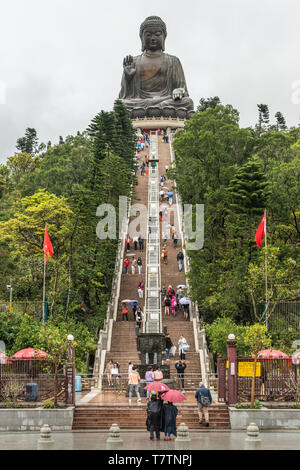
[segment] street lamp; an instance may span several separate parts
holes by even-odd
[[[73,341],[74,340],[74,336],[70,334],[70,335],[67,336],[68,341]]]
[[[231,341],[235,340],[235,335],[233,334],[229,334],[228,336],[228,340],[232,340]]]
[[[10,279],[10,284],[7,285],[7,288],[10,292],[9,309],[11,313],[12,311],[12,290],[13,292],[12,283],[12,279]]]

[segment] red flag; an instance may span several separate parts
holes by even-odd
[[[50,259],[53,255],[53,249],[52,244],[50,238],[48,234],[47,227],[45,229],[44,242],[43,246],[43,250],[45,254],[45,258],[46,264],[49,260],[49,257]]]
[[[255,242],[256,242],[259,248],[262,248],[262,242],[263,238],[266,234],[266,213],[264,213],[264,215],[260,223],[256,232],[255,238]]]

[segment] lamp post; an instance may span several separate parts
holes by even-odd
[[[68,344],[67,356],[66,377],[66,403],[69,404],[75,404],[75,353],[73,345],[74,338],[75,337],[71,334],[67,336]]]
[[[234,334],[229,334],[227,342],[227,349],[228,371],[228,404],[231,405],[237,403],[237,375],[238,377],[237,363],[236,342]]]
[[[13,290],[12,285],[12,279],[10,279],[10,284],[7,285],[7,289],[8,289],[10,293],[9,306],[9,311],[12,312],[13,310],[12,304],[13,296],[12,298],[13,293],[12,295]]]

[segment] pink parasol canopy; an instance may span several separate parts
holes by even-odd
[[[258,355],[258,359],[290,359],[290,356],[278,350],[272,350],[269,349],[265,350],[259,351]]]
[[[24,360],[39,359],[43,359],[48,357],[47,353],[38,349],[34,349],[30,347],[29,348],[23,349],[15,353],[11,358],[11,359],[18,360]]]
[[[162,395],[163,400],[165,400],[171,402],[182,402],[186,400],[186,397],[180,391],[171,389],[170,390],[163,394]]]
[[[162,392],[166,392],[170,390],[168,386],[165,384],[161,382],[154,382],[156,381],[149,383],[148,385],[144,387],[145,390],[152,391]]]

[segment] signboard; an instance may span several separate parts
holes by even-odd
[[[253,375],[253,362],[239,362],[238,365],[238,376],[241,377],[252,377]],[[257,361],[256,366],[256,377],[260,377],[261,375],[261,363]],[[226,366],[227,370],[229,366],[228,361],[226,361]],[[231,373],[231,375],[235,375],[232,372]]]
[[[238,365],[238,376],[241,377],[252,377],[253,375],[253,371],[254,363],[252,362],[239,362]],[[256,377],[260,377],[261,375],[261,364],[262,363],[258,362],[256,364]]]

